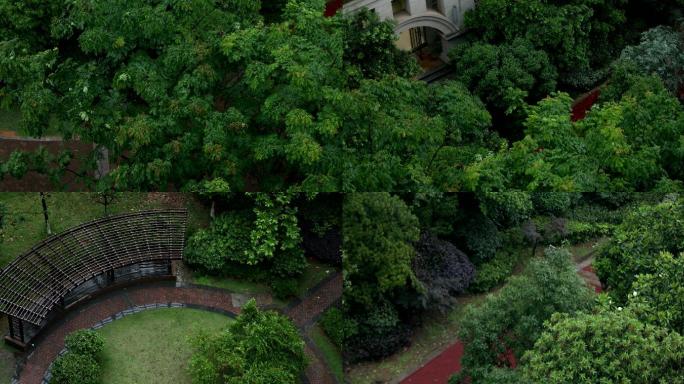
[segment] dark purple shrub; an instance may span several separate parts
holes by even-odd
[[[423,284],[425,291],[420,297],[421,305],[425,308],[434,308],[444,311],[451,307],[454,303],[454,296],[463,292],[475,278],[475,268],[466,255],[450,242],[442,240],[428,233],[423,233],[416,247],[416,255],[413,266],[416,276]]]

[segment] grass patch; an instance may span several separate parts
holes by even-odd
[[[233,292],[247,294],[272,294],[272,290],[268,285],[243,279],[231,277],[211,276],[191,271],[190,281],[195,284],[209,286],[228,290]],[[299,280],[299,285],[297,291],[297,297],[303,297],[306,292],[311,288],[315,286],[335,271],[333,267],[314,259],[308,259],[307,267]],[[287,302],[274,298],[273,304],[280,306],[285,306]]]
[[[314,342],[323,354],[327,364],[340,382],[344,382],[344,377],[343,362],[341,354],[339,350],[326,335],[318,324],[311,329],[311,336]]]
[[[131,384],[144,383],[149,384],[176,383],[180,384],[191,383],[187,370],[187,364],[192,352],[189,339],[200,330],[211,332],[217,332],[225,328],[232,320],[224,315],[205,311],[183,308],[170,308],[151,310],[135,314],[116,321],[97,331],[105,338],[105,348],[103,352],[103,384]]]
[[[39,193],[17,193],[8,192],[0,194],[0,201],[6,204],[8,215],[3,233],[3,241],[0,250],[0,268],[5,266],[16,257],[47,237]],[[207,209],[189,194],[171,193],[119,193],[108,209],[108,214],[113,214],[143,210],[176,207],[187,207],[189,211],[188,231],[202,226],[206,226],[208,222],[208,216]],[[47,193],[47,201],[50,223],[53,234],[59,233],[72,227],[104,216],[104,209],[93,193]]]

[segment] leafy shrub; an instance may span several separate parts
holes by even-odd
[[[518,224],[529,218],[533,209],[533,205],[530,194],[526,192],[489,192],[484,194],[480,198],[480,207],[483,214],[494,222],[498,227],[506,227]]]
[[[545,52],[535,48],[530,41],[522,38],[516,38],[512,42],[495,45],[480,42],[458,45],[449,54],[455,68],[456,80],[465,84],[473,93],[481,98],[487,105],[507,114],[521,108],[528,102],[534,102],[544,97],[555,90],[557,74],[555,67],[551,64]]]
[[[412,331],[410,325],[399,323],[390,328],[385,328],[380,332],[361,331],[349,338],[345,345],[343,353],[345,360],[351,363],[362,361],[381,359],[392,355],[409,344]]]
[[[624,302],[632,289],[632,284],[638,274],[654,273],[655,261],[661,252],[668,252],[673,255],[679,255],[684,249],[684,202],[680,199],[667,199],[661,203],[654,205],[643,205],[629,212],[623,222],[615,229],[614,234],[606,245],[599,253],[594,265],[601,280],[610,290],[611,296],[619,302]]]
[[[70,333],[65,339],[65,345],[69,352],[97,357],[104,349],[104,340],[101,335],[93,330],[85,329]]]
[[[597,314],[581,313],[575,315],[559,313],[553,314],[533,348],[525,353],[522,359],[521,369],[524,377],[532,382],[557,384],[570,382],[584,384],[619,381],[637,383],[668,383],[679,384],[684,383],[682,373],[683,365],[684,338],[675,332],[669,332],[665,329],[642,323],[625,311],[601,311]]]
[[[482,369],[472,373],[470,377],[471,383],[486,384],[527,384],[527,382],[523,380],[519,371],[514,369],[493,367],[495,368]],[[457,376],[452,376],[449,381],[449,384],[458,384],[461,379]]]
[[[299,284],[298,279],[283,277],[285,278],[274,279],[271,283],[272,292],[276,298],[283,299],[294,296],[298,293]]]
[[[53,364],[52,367],[50,384],[98,384],[100,381],[101,369],[100,365],[93,356],[70,352],[67,353],[57,358]]]
[[[587,223],[571,220],[567,222],[567,232],[568,230],[567,239],[572,243],[579,243],[584,242],[604,236],[610,235],[614,227],[612,224],[602,223]]]
[[[475,268],[464,253],[452,244],[428,233],[424,233],[416,246],[416,255],[413,265],[416,276],[422,283],[424,290],[420,296],[421,305],[425,308],[436,308],[442,311],[448,310],[455,302],[454,296],[463,292],[474,279]]]
[[[501,358],[510,350],[515,356],[521,356],[524,351],[532,347],[542,331],[544,322],[555,312],[565,312],[569,313],[589,309],[593,301],[592,294],[583,281],[576,273],[574,266],[571,262],[569,251],[559,248],[548,248],[545,253],[545,257],[532,260],[522,275],[513,277],[509,281],[497,294],[491,295],[480,305],[467,307],[460,326],[459,339],[465,343],[465,350],[462,360],[463,369],[456,382],[483,370],[487,370],[499,366],[506,366],[506,360]]]
[[[200,229],[189,238],[185,253],[185,260],[191,265],[211,274],[219,274],[224,271],[229,262],[243,263],[245,258],[245,250],[250,247],[250,236],[252,225],[248,215],[244,212],[231,211],[218,216],[213,220],[209,229]]]
[[[531,194],[535,212],[542,214],[549,214],[559,216],[565,214],[571,207],[575,198],[575,195],[571,193],[561,192],[536,192]]]
[[[242,312],[226,330],[214,335],[202,334],[193,341],[194,351],[190,361],[189,371],[193,383],[210,384],[219,382],[236,383],[272,383],[297,384],[306,366],[306,357],[304,351],[304,342],[301,338],[297,329],[289,319],[273,311],[262,312],[256,307],[256,302],[252,299],[243,308]]]
[[[633,286],[633,290],[628,296],[629,306],[639,319],[645,322],[670,329],[684,335],[684,252],[677,257],[663,251],[655,260],[653,273],[638,275]]]
[[[358,330],[358,324],[354,320],[349,318],[340,308],[332,307],[323,314],[320,320],[320,323],[325,332],[336,345],[341,349],[345,346],[345,341],[350,337],[356,334]]]
[[[479,265],[493,258],[502,243],[498,229],[493,221],[482,215],[476,214],[466,220],[464,224],[458,228],[458,235],[462,238],[467,251],[475,265]]]
[[[491,291],[494,288],[504,283],[513,272],[513,270],[519,258],[519,254],[510,252],[505,250],[500,250],[493,259],[481,264],[478,268],[473,283],[467,288],[471,292],[479,293]]]
[[[684,86],[684,35],[667,26],[658,26],[642,33],[641,41],[638,45],[626,47],[622,52],[620,59],[621,62],[628,62],[632,64],[638,73],[648,76],[655,73],[661,79],[672,94],[676,95],[681,87]]]

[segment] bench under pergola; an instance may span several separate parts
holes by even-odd
[[[173,275],[172,260],[182,260],[187,222],[187,211],[183,209],[145,211],[112,216],[85,223],[42,241],[16,259],[0,272],[0,313],[7,315],[9,322],[9,333],[4,339],[22,348],[45,327],[51,319],[77,303],[106,288],[139,279]]]

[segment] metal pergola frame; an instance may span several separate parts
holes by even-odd
[[[187,209],[169,209],[136,212],[107,217],[82,224],[42,241],[16,259],[0,272],[0,312],[8,316],[10,333],[6,339],[22,347],[34,336],[24,331],[26,327],[39,330],[45,326],[51,313],[57,309],[65,309],[64,298],[82,284],[102,276],[108,285],[115,284],[115,272],[132,265],[158,265],[164,267],[165,274],[171,275],[171,261],[182,260],[187,222]]]

